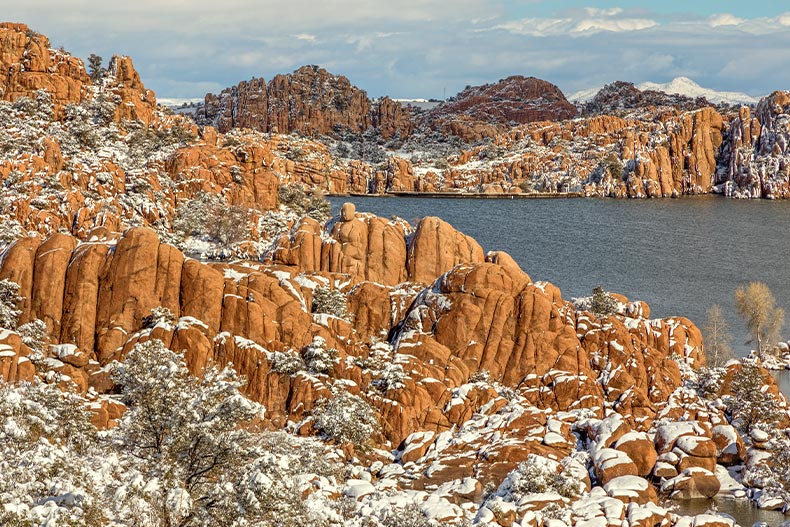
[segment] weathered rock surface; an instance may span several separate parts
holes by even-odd
[[[222,134],[234,128],[248,128],[265,132],[288,133],[297,132],[307,135],[331,135],[339,129],[357,133],[373,127],[380,131],[382,137],[389,138],[396,134],[406,137],[411,133],[412,127],[408,109],[387,97],[373,104],[364,92],[352,85],[345,76],[336,76],[317,66],[305,66],[289,74],[276,76],[268,83],[259,78],[241,82],[237,86],[225,89],[219,95],[207,94],[198,118],[199,123],[214,125]]]
[[[511,76],[496,83],[466,88],[451,100],[430,111],[424,118],[430,126],[469,141],[493,136],[502,127],[541,121],[559,121],[573,118],[577,112],[576,107],[570,103],[556,86],[548,82],[533,77]]]

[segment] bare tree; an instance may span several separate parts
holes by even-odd
[[[776,306],[776,301],[769,287],[764,282],[751,282],[745,286],[741,285],[735,290],[735,299],[737,311],[746,324],[753,337],[749,342],[756,342],[758,355],[762,357],[764,346],[768,343],[777,342],[780,338],[781,329],[784,323],[785,310]]]
[[[729,326],[722,314],[719,304],[713,304],[707,312],[707,319],[703,331],[705,342],[705,355],[709,366],[716,368],[724,365],[734,355],[730,343],[732,338],[729,330]]]

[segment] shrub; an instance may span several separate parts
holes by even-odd
[[[323,196],[316,194],[308,197],[305,193],[301,186],[297,184],[284,184],[279,186],[278,195],[280,203],[300,216],[306,215],[322,223],[331,216],[331,205]]]
[[[316,313],[323,313],[332,315],[341,318],[345,318],[347,314],[347,304],[345,295],[339,290],[319,285],[314,289],[311,312]]]
[[[722,383],[722,379],[723,371],[719,369],[706,367],[702,367],[695,371],[695,377],[689,383],[690,387],[702,398],[712,400],[717,399]]]
[[[389,363],[384,366],[381,372],[380,377],[373,382],[381,391],[386,392],[391,389],[401,389],[405,387],[404,381],[406,378],[406,374],[401,364]]]
[[[501,491],[503,486],[512,495],[515,501],[528,494],[555,492],[564,497],[573,498],[579,495],[582,490],[582,484],[571,475],[564,471],[560,471],[560,464],[544,457],[533,454],[529,454],[526,460],[515,469],[502,484]]]
[[[200,192],[191,200],[182,203],[176,210],[176,217],[173,223],[173,230],[183,236],[206,237],[227,248],[246,239],[247,235],[248,209],[238,206],[228,206],[223,196],[206,192]]]
[[[282,352],[273,352],[271,359],[271,369],[277,373],[291,376],[296,374],[301,371],[306,370],[307,366],[301,356],[296,353]]]
[[[590,305],[590,311],[599,315],[611,315],[617,313],[617,303],[613,297],[599,286],[598,286],[593,289],[593,293]]]
[[[22,325],[17,330],[17,331],[21,338],[22,342],[32,350],[38,354],[42,353],[49,342],[49,336],[46,324],[45,322],[39,319],[34,320]]]
[[[476,383],[481,382],[488,383],[491,381],[491,377],[489,371],[485,370],[479,370],[470,376],[469,381],[471,383]]]
[[[161,323],[168,325],[172,325],[175,321],[175,315],[166,307],[159,306],[152,309],[150,314],[146,316],[142,319],[142,328],[153,328]]]
[[[407,505],[384,509],[379,521],[382,527],[432,527],[434,524],[420,509],[416,504],[407,504]]]
[[[20,286],[17,283],[6,279],[0,280],[0,327],[13,330],[17,328],[18,319],[22,312],[17,307],[22,299],[18,294]]]
[[[614,181],[622,181],[623,177],[623,167],[618,156],[614,154],[610,154],[603,162],[605,167]]]
[[[338,350],[334,348],[327,348],[325,339],[317,335],[310,344],[306,346],[302,352],[302,357],[307,367],[307,370],[315,374],[327,374],[333,371],[335,360],[338,354]]]
[[[313,412],[314,428],[326,438],[334,440],[339,443],[349,442],[361,447],[371,436],[378,425],[374,411],[366,401],[341,389],[333,388],[333,397],[319,399]]]
[[[755,428],[773,428],[781,418],[782,412],[776,397],[766,390],[767,386],[761,368],[754,364],[744,363],[738,371],[733,374],[731,385],[732,394],[726,398],[726,406],[733,425],[740,430],[743,435],[747,435]]]

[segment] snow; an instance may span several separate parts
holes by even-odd
[[[675,94],[682,95],[693,98],[704,97],[710,102],[716,104],[723,103],[737,105],[755,105],[759,102],[758,98],[753,97],[743,93],[737,92],[719,91],[708,88],[704,88],[690,78],[681,76],[677,77],[666,83],[644,82],[636,86],[641,90],[646,90],[661,91],[670,94]]]
[[[365,496],[372,494],[376,491],[375,487],[369,482],[361,479],[349,479],[344,487],[342,491],[344,495],[358,500]]]

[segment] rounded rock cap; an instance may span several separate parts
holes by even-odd
[[[347,222],[355,219],[355,205],[350,202],[345,202],[341,208],[341,221]]]

